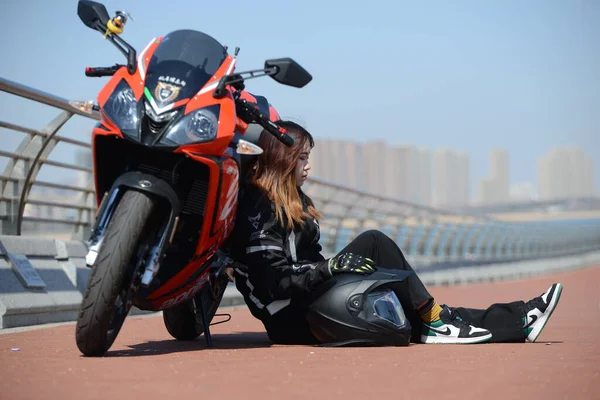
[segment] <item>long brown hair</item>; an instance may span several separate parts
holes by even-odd
[[[291,227],[295,224],[304,225],[305,218],[313,218],[317,220],[322,216],[314,206],[312,199],[296,186],[295,177],[295,167],[302,151],[308,142],[311,150],[314,146],[314,140],[311,134],[301,126],[291,121],[279,121],[275,123],[287,130],[288,134],[293,137],[295,143],[292,147],[287,147],[271,134],[265,131],[261,134],[258,144],[263,150],[257,162],[257,170],[252,179],[252,183],[264,190],[269,198],[275,205],[275,216],[279,224],[284,227]],[[304,211],[302,198],[304,198],[308,211]]]

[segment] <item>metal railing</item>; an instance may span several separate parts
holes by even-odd
[[[1,91],[59,109],[59,114],[42,129],[38,130],[4,121],[0,121],[0,127],[24,135],[23,139],[15,151],[9,152],[0,146],[0,157],[9,158],[0,179],[0,233],[5,234],[22,235],[25,223],[31,223],[32,231],[42,224],[50,234],[53,226],[72,226],[71,237],[81,239],[85,237],[93,219],[95,210],[93,180],[88,178],[92,171],[90,167],[47,159],[58,143],[66,143],[86,149],[91,148],[89,143],[62,136],[57,133],[75,114],[99,120],[101,116],[96,112],[90,116],[70,106],[68,100],[4,79],[0,77],[0,91]],[[86,183],[83,187],[52,181],[35,179],[43,165],[53,166],[63,170],[79,171],[89,175]],[[56,201],[29,198],[33,186],[66,191],[75,194],[75,203]],[[75,210],[77,217],[70,219],[64,218],[38,217],[25,215],[26,205]]]
[[[504,222],[485,215],[456,212],[417,205],[387,197],[375,195],[348,187],[314,178],[308,181],[305,192],[311,196],[325,217],[320,226],[322,232],[324,249],[331,254],[339,251],[354,237],[361,232],[370,229],[381,230],[398,244],[406,255],[423,267],[436,264],[476,264],[502,262],[549,257],[585,252],[600,248],[600,220],[570,221],[564,224],[559,221]]]
[[[313,199],[325,218],[321,221],[322,243],[325,254],[332,254],[340,250],[355,236],[364,230],[375,229],[383,231],[401,247],[407,256],[424,268],[436,264],[505,262],[515,260],[550,257],[588,251],[600,247],[600,223],[593,221],[565,224],[541,222],[505,222],[496,220],[479,212],[456,212],[427,207],[365,192],[316,178],[309,178],[305,190]],[[69,226],[68,237],[86,241],[96,210],[91,167],[47,159],[57,144],[63,142],[89,151],[90,144],[57,134],[74,114],[99,121],[99,114],[88,115],[70,106],[68,100],[0,78],[0,91],[24,98],[56,108],[59,114],[42,129],[38,130],[0,120],[0,127],[25,136],[15,151],[8,151],[0,146],[0,156],[9,159],[0,178],[0,233],[7,235],[56,235],[57,226]],[[38,173],[44,165],[82,173],[81,185],[67,184],[63,182],[37,179]],[[75,212],[71,218],[33,216],[26,213],[27,207],[46,207],[52,209],[67,209]],[[57,200],[35,199],[30,196],[31,190],[36,187],[63,191],[75,194]]]
[[[467,211],[472,213],[489,214],[515,213],[540,212],[550,212],[555,211],[559,212],[572,211],[600,211],[600,197],[568,197],[551,200],[533,200],[526,202],[513,202],[505,204],[475,205],[461,207],[457,207],[455,211]]]

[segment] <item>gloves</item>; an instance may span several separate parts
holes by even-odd
[[[332,275],[338,273],[347,273],[370,274],[377,270],[374,261],[368,258],[352,253],[342,253],[330,259],[328,263],[329,270]]]

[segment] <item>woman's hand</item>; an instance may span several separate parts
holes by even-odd
[[[338,273],[347,273],[370,274],[377,270],[374,261],[370,259],[354,253],[342,253],[330,259],[328,263],[329,269],[332,275]]]

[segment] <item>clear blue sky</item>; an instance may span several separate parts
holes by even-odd
[[[488,173],[488,151],[496,146],[509,149],[511,182],[536,182],[536,160],[553,146],[580,145],[595,160],[597,188],[600,178],[600,0],[412,1],[382,1],[354,2],[337,0],[260,2],[239,1],[124,1],[108,0],[104,2],[110,13],[123,8],[134,15],[123,37],[140,51],[150,39],[184,27],[204,31],[230,47],[241,46],[237,70],[261,67],[265,59],[291,55],[311,72],[315,79],[303,90],[282,86],[267,78],[250,81],[247,89],[268,96],[283,116],[300,118],[317,137],[362,140],[381,138],[392,144],[414,144],[431,148],[450,147],[470,152],[472,184]],[[86,28],[76,16],[77,1],[3,0],[0,6],[0,76],[68,98],[94,98],[107,78],[93,79],[84,77],[84,66],[108,66],[125,59],[97,33]],[[25,102],[9,102],[10,97],[0,93],[0,118],[40,128],[56,114],[42,109],[25,115]],[[89,123],[79,120],[67,125],[68,136],[89,139]],[[70,159],[72,147],[64,147],[54,157]],[[0,139],[0,148],[15,147],[17,142]]]

